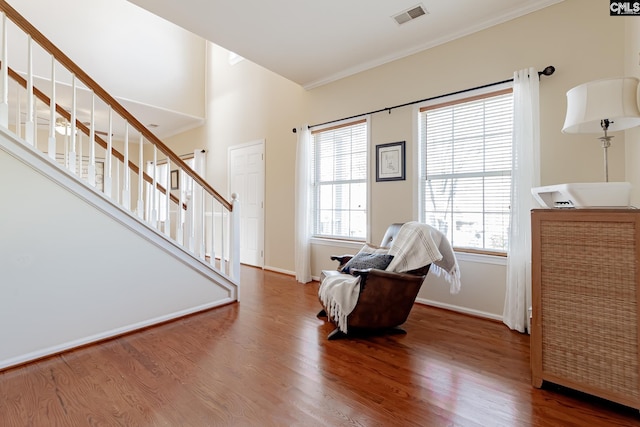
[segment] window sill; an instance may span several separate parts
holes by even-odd
[[[311,237],[310,241],[312,245],[326,246],[339,247],[350,249],[360,250],[366,242],[364,241],[349,240],[333,239],[327,238]]]
[[[481,251],[453,248],[458,261],[471,262],[485,264],[501,265],[506,266],[507,262],[507,257],[505,253]],[[365,243],[364,241],[345,240],[325,238],[313,237],[310,240],[312,245],[337,247],[346,249],[354,253],[361,249]]]
[[[506,266],[507,264],[507,259],[506,254],[499,253],[495,253],[464,251],[460,251],[454,248],[455,255],[458,261],[471,262],[485,264],[490,264]]]

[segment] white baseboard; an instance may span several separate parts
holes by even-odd
[[[296,277],[295,276],[295,272],[270,266],[264,266],[263,269],[266,270],[284,274],[288,275]]]
[[[0,361],[0,371],[4,369],[9,368],[31,362],[77,348],[97,343],[143,329],[152,326],[157,325],[210,309],[232,303],[235,299],[228,298],[217,301],[159,316],[155,318],[97,333],[91,336],[84,337],[67,342],[54,345]]]
[[[422,298],[417,298],[416,303],[422,304],[435,307],[470,315],[474,316],[498,321],[503,322],[503,316],[478,310],[471,309],[466,307],[462,307]]]

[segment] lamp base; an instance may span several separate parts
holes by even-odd
[[[603,150],[604,150],[604,174],[605,182],[609,182],[608,175],[608,149],[611,145],[611,140],[614,136],[608,136],[606,130],[605,131],[605,135],[601,137],[597,138],[601,141]]]

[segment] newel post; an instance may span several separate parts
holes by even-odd
[[[233,193],[231,196],[232,200],[232,208],[230,222],[230,273],[232,279],[239,281],[240,277],[240,204],[237,193]]]

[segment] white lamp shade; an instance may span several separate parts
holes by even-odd
[[[624,77],[592,81],[575,87],[567,92],[567,111],[562,133],[601,133],[603,130],[601,126],[601,120],[608,119],[610,122],[608,131],[618,131],[640,125],[640,112],[638,108],[638,99],[639,79],[631,77]]]

